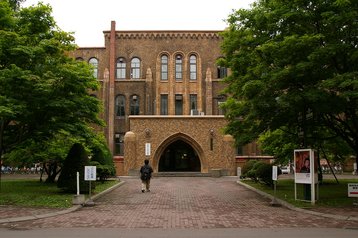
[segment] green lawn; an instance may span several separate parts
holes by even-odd
[[[3,180],[1,182],[0,205],[10,205],[30,207],[36,207],[59,208],[67,208],[72,206],[72,199],[74,194],[70,194],[62,192],[57,186],[56,184],[51,184],[40,182],[37,180]],[[109,188],[113,186],[119,182],[118,180],[110,180],[103,183],[103,184],[97,181],[95,191],[91,194],[94,195]]]
[[[347,183],[358,183],[357,179],[354,180],[350,179],[340,179],[338,185],[334,179],[323,179],[323,184],[319,185],[319,198],[315,206],[328,207],[352,207],[353,202],[355,198],[348,198],[348,192]],[[278,180],[277,183],[276,197],[294,205],[301,208],[308,207],[312,206],[310,202],[295,200],[294,191],[294,180],[290,179]],[[256,188],[269,194],[274,195],[274,191],[273,188],[267,186],[259,183],[256,183],[250,180],[243,180],[243,182],[251,186]],[[297,192],[299,200],[304,198],[303,191],[303,185],[297,183]]]

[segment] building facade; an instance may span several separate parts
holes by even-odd
[[[110,149],[114,156],[117,171],[117,175],[128,175],[138,171],[145,158],[149,159],[155,172],[180,172],[219,173],[227,175],[234,175],[237,167],[245,156],[258,156],[260,152],[254,143],[239,150],[235,148],[233,138],[229,135],[224,135],[221,130],[226,124],[220,104],[226,100],[226,96],[222,92],[225,86],[222,79],[227,76],[228,70],[217,65],[217,61],[221,56],[220,46],[222,39],[218,31],[116,31],[116,22],[111,22],[111,31],[104,31],[105,47],[80,48],[73,54],[76,59],[86,61],[93,65],[95,76],[101,84],[100,90],[91,93],[102,101],[104,110],[102,116],[106,123],[104,131]],[[241,157],[236,156],[241,153]]]

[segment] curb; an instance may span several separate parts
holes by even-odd
[[[10,218],[0,219],[0,224],[16,222],[28,221],[33,220],[51,217],[65,214],[73,212],[78,210],[84,206],[82,205],[73,205],[73,206],[67,209],[60,211],[51,213],[35,215],[26,216],[22,217],[18,217]],[[120,181],[119,183],[91,197],[93,201],[108,193],[121,186],[126,182],[124,181]],[[85,204],[89,199],[86,199]]]
[[[303,213],[319,216],[327,218],[331,218],[340,220],[351,221],[358,221],[358,217],[345,216],[330,214],[322,213],[313,211],[309,211],[301,208],[296,207],[289,203],[285,201],[278,198],[275,198],[276,202],[281,205],[291,210],[297,211]],[[272,200],[274,199],[274,196],[271,195],[257,189],[240,181],[237,181],[237,185],[238,184],[265,197]]]

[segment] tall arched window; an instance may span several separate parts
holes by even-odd
[[[197,59],[195,55],[191,55],[190,58],[189,63],[191,64],[189,65],[190,71],[190,80],[197,80]]]
[[[140,77],[140,67],[141,67],[140,63],[141,63],[139,58],[133,58],[131,61],[131,78],[135,79],[139,79]]]
[[[168,57],[167,55],[163,55],[161,58],[161,80],[165,81],[168,80]]]
[[[121,57],[122,58],[118,58],[116,65],[116,78],[119,79],[125,79],[126,77],[126,64],[125,59]]]
[[[132,95],[130,98],[130,114],[133,115],[139,115],[139,97],[136,95]]]
[[[98,60],[95,58],[91,58],[89,61],[89,65],[90,63],[93,67],[93,76],[96,78],[98,78]]]
[[[180,55],[176,55],[175,60],[175,79],[178,81],[182,80],[182,62],[183,64],[182,56]]]
[[[115,104],[115,112],[117,117],[124,117],[125,115],[125,96],[123,95],[118,95],[117,97],[116,95]]]

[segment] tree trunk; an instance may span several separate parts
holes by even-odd
[[[47,179],[46,180],[47,183],[55,183],[56,178],[59,173],[61,170],[60,168],[58,171],[58,166],[57,162],[49,162],[48,165],[48,167],[44,166],[47,168],[45,170],[48,175]]]

